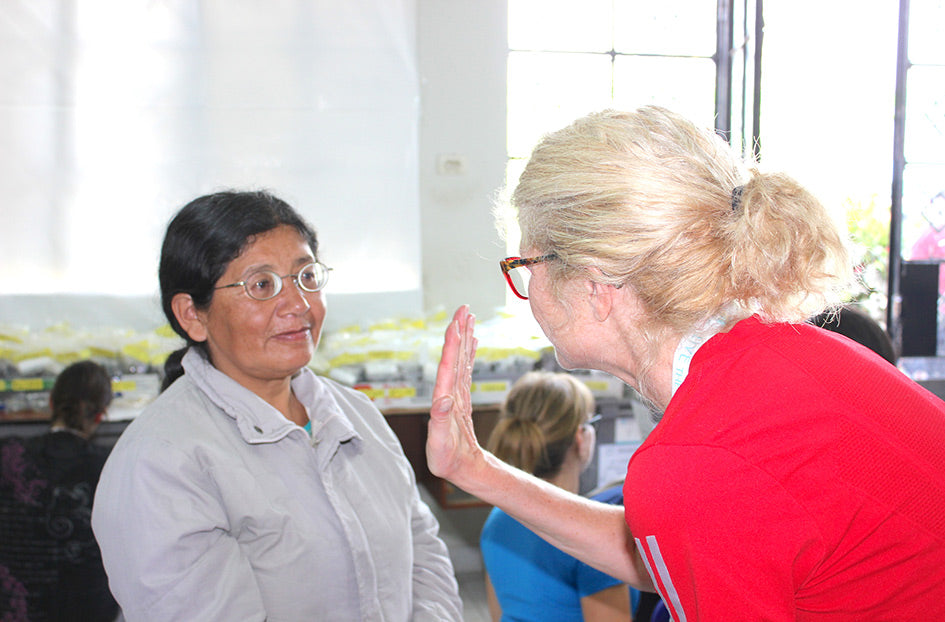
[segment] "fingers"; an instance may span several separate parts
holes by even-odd
[[[470,395],[472,373],[477,344],[474,334],[475,319],[466,306],[461,306],[455,313],[452,320],[446,330],[441,358],[438,366],[431,407],[426,450],[428,467],[437,476],[449,478],[462,471],[461,466],[474,456],[477,443],[472,422],[472,407]]]
[[[433,401],[435,402],[440,398],[450,394],[455,381],[456,366],[459,355],[460,343],[457,322],[454,315],[454,318],[447,327],[433,390]]]
[[[459,307],[446,330],[443,347],[433,391],[433,402],[439,407],[432,409],[442,411],[443,403],[442,398],[449,396],[461,396],[468,394],[477,343],[473,336],[475,319],[466,305]],[[445,410],[450,410],[448,405]]]
[[[476,346],[476,341],[474,337],[474,331],[475,317],[468,312],[468,306],[461,309],[464,313],[457,319],[457,330],[459,334],[459,351],[455,365],[457,372],[458,384],[456,388],[464,387],[468,390],[472,375]]]

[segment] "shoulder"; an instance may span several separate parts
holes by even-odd
[[[691,370],[704,377],[723,378],[728,384],[765,378],[781,384],[793,383],[802,378],[814,385],[828,384],[834,379],[847,378],[854,379],[863,374],[902,375],[897,369],[876,353],[846,337],[808,324],[765,323],[753,316],[738,323],[727,332],[718,334],[707,342],[695,355]],[[766,387],[755,385],[754,389]]]
[[[503,542],[516,542],[518,546],[533,545],[532,540],[536,539],[543,543],[545,542],[522,524],[499,508],[493,508],[486,520],[481,531],[480,538],[481,542],[485,544]]]
[[[0,490],[4,491],[1,496],[5,502],[9,496],[18,497],[27,492],[27,498],[32,496],[29,487],[43,488],[46,482],[30,483],[37,482],[41,478],[42,474],[35,464],[33,453],[29,448],[36,443],[36,439],[12,436],[0,439]]]
[[[511,519],[505,512],[495,506],[489,513],[483,525],[481,532],[481,538],[486,539],[492,538],[504,525],[508,523]]]
[[[119,438],[119,445],[124,439],[147,436],[165,439],[169,441],[177,441],[186,439],[184,433],[191,428],[200,425],[201,418],[195,415],[199,413],[218,410],[194,382],[185,374],[156,397],[128,426]]]
[[[18,436],[8,436],[0,438],[0,451],[2,451],[4,456],[8,455],[21,454],[25,453],[29,445],[35,443],[35,439],[31,438],[26,438]],[[0,465],[6,466],[6,458]]]
[[[132,472],[140,473],[183,468],[184,464],[195,460],[195,456],[214,452],[215,448],[223,444],[221,427],[230,427],[237,433],[234,425],[225,423],[226,416],[185,375],[177,380],[144,409],[124,430],[111,450],[104,471],[108,480],[108,474],[125,473],[121,476],[123,480]]]

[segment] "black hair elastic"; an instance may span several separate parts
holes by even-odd
[[[741,204],[741,198],[744,187],[742,184],[733,188],[731,195],[731,204],[733,212],[737,212]]]

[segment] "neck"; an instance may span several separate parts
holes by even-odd
[[[681,339],[679,336],[674,335],[671,337],[661,341],[661,346],[658,351],[656,359],[648,375],[648,394],[644,395],[661,411],[665,410],[673,394],[672,382],[673,366],[673,361],[676,348]]]
[[[277,404],[272,404],[287,419],[300,426],[304,426],[309,421],[307,413],[304,407],[294,394],[290,389],[288,395]]]
[[[260,384],[254,387],[247,387],[278,411],[287,419],[301,426],[308,422],[308,418],[304,408],[295,396],[291,386],[291,378],[285,378],[277,381]]]
[[[623,357],[607,368],[603,365],[597,368],[618,378],[636,390],[661,411],[666,408],[672,396],[672,380],[674,352],[682,337],[674,334],[667,334],[658,339],[655,352],[649,349],[647,342],[642,339],[636,340],[623,350]]]
[[[573,460],[566,459],[558,473],[552,477],[544,479],[556,486],[574,494],[578,494],[580,489],[580,476],[583,469],[580,464],[576,464]]]
[[[84,439],[88,439],[90,435],[88,432],[72,428],[62,423],[63,422],[53,421],[50,427],[50,432],[67,432]]]

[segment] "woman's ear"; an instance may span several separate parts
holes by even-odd
[[[592,458],[596,443],[596,434],[592,431],[586,430],[587,424],[582,424],[576,432],[573,446],[577,453],[580,463],[586,467]]]
[[[615,294],[617,289],[615,286],[594,281],[587,280],[589,299],[595,319],[599,321],[604,321],[609,317],[613,307]]]
[[[614,304],[617,291],[621,286],[606,284],[588,277],[585,281],[585,287],[594,317],[599,321],[605,321],[610,315]],[[587,269],[592,273],[592,277],[598,275],[603,277],[603,273],[595,265]]]
[[[180,325],[193,341],[198,342],[206,341],[207,337],[207,332],[202,315],[196,307],[191,296],[185,293],[179,293],[174,295],[171,302],[171,307],[177,320]]]

